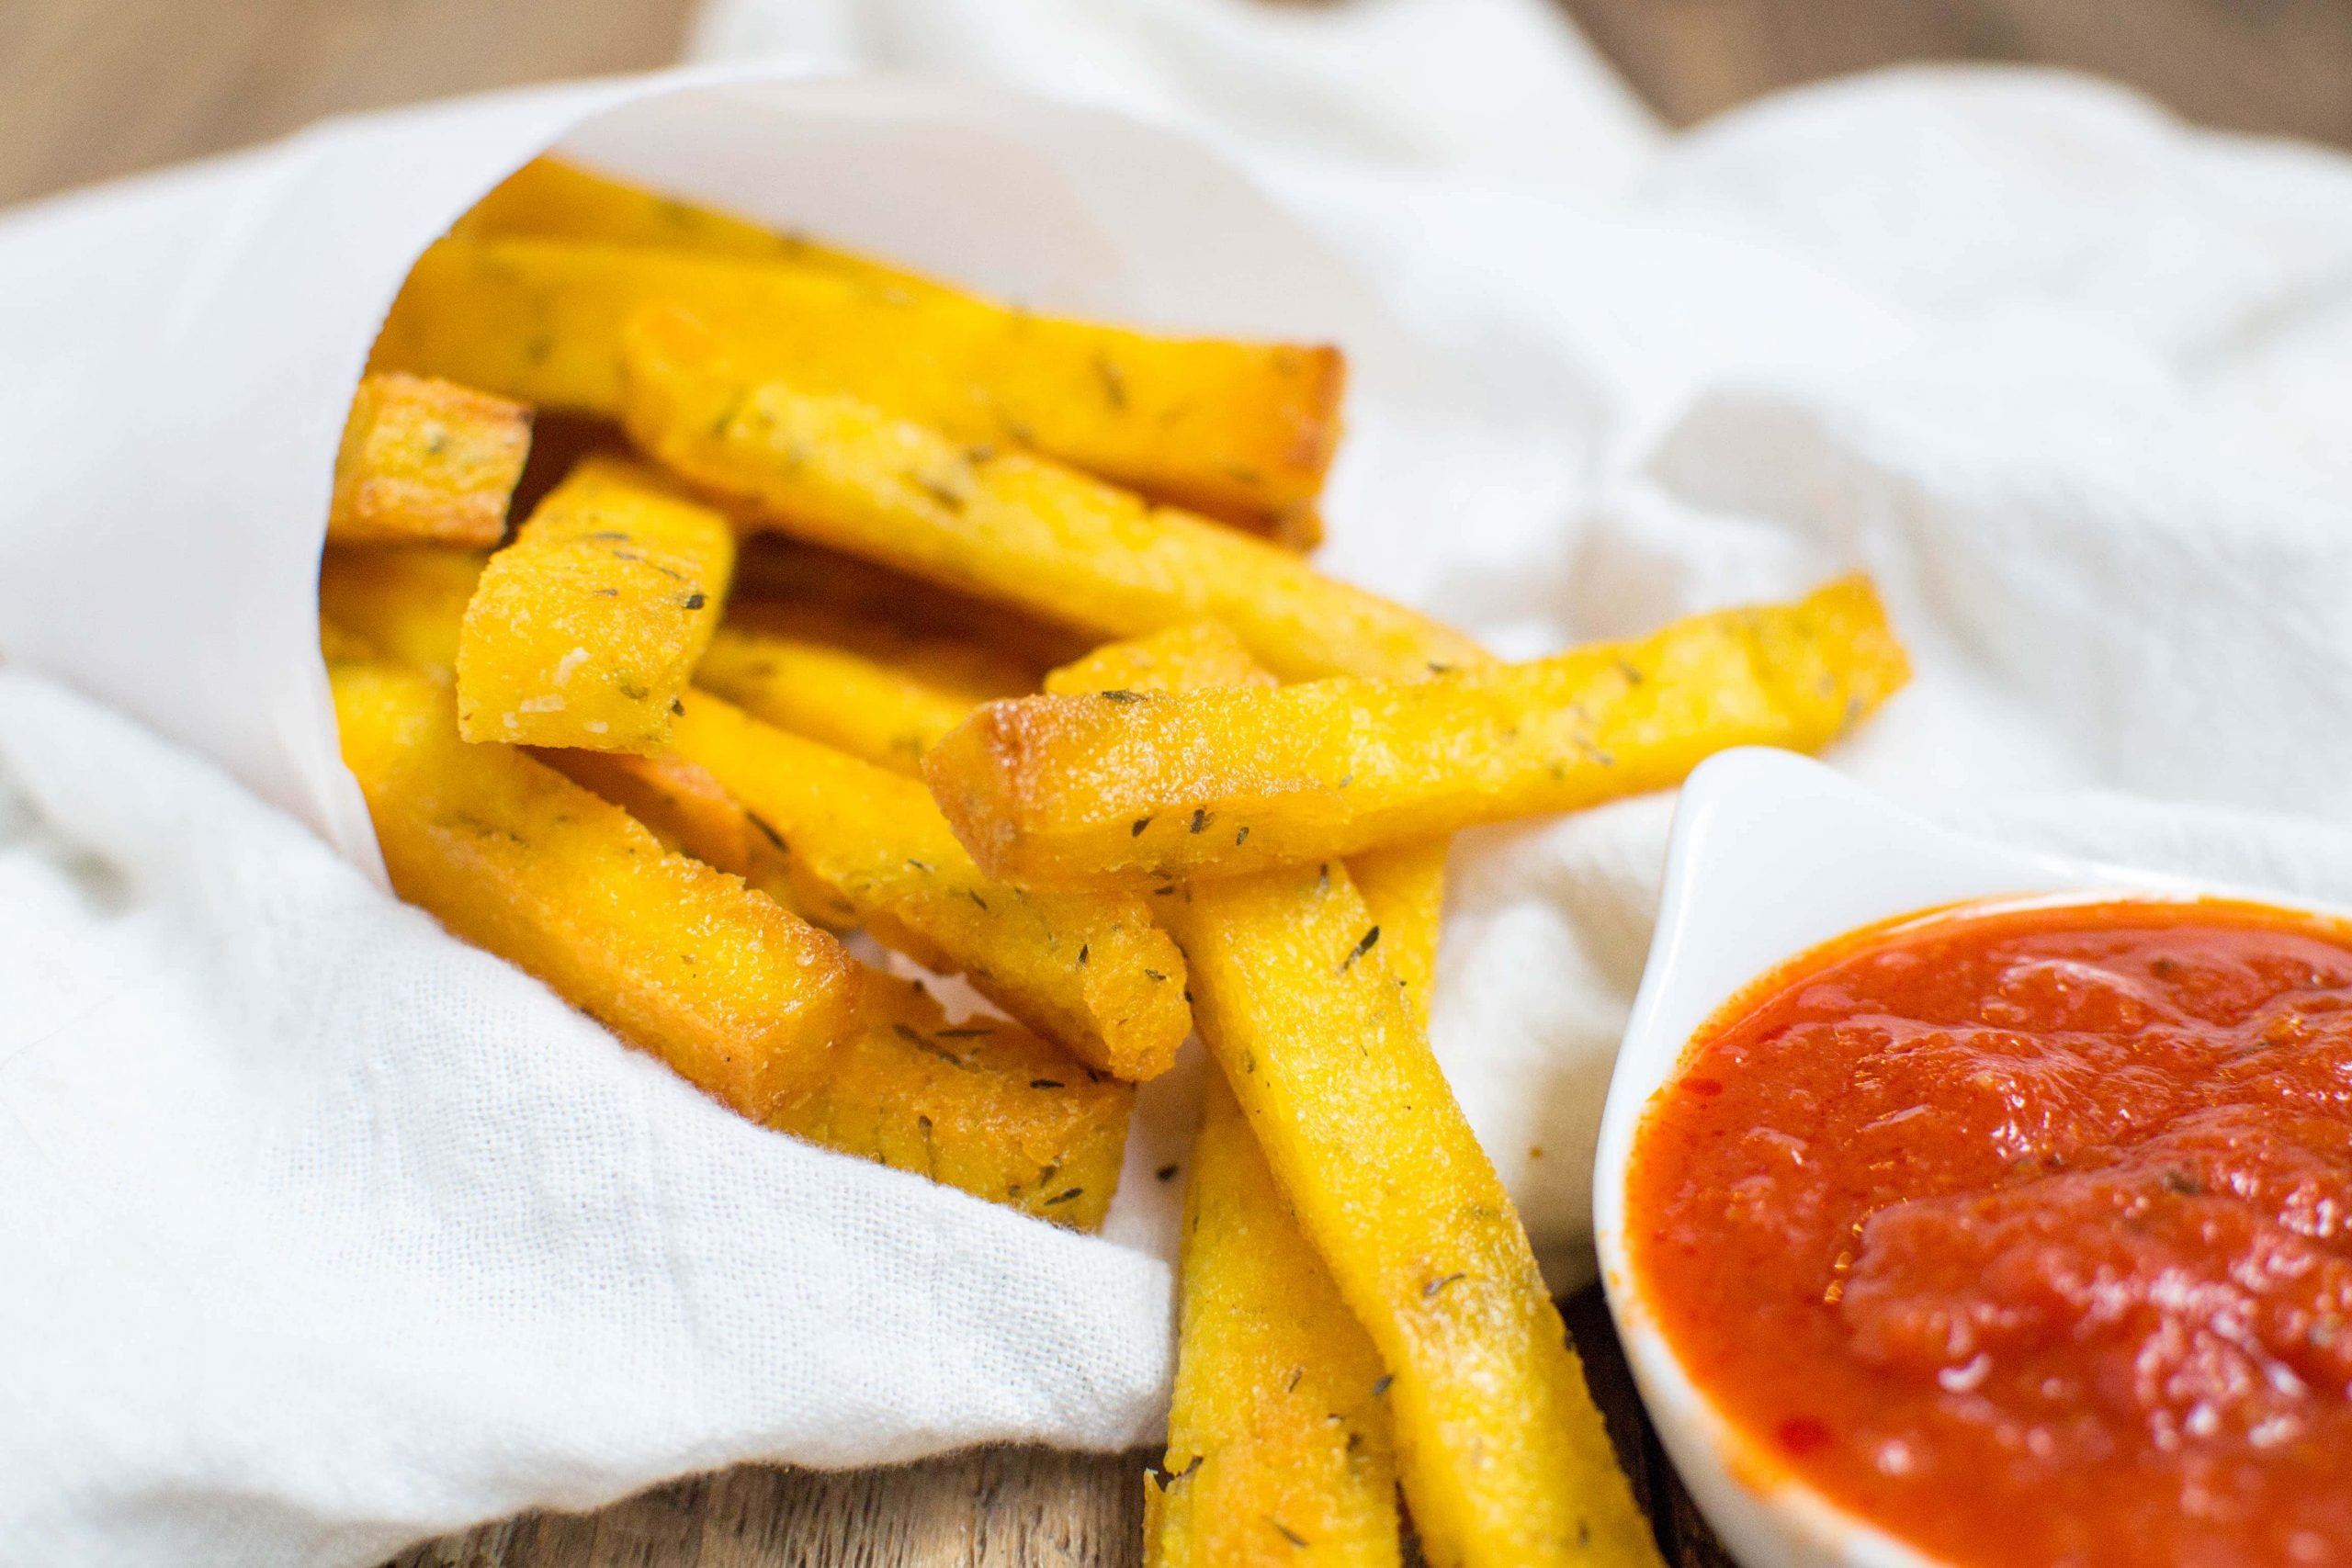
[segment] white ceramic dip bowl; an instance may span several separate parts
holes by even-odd
[[[1747,748],[1707,761],[1686,784],[1672,830],[1657,931],[1604,1106],[1595,1171],[1595,1224],[1602,1278],[1628,1359],[1664,1448],[1724,1544],[1748,1568],[1917,1568],[1937,1562],[1827,1500],[1717,1411],[1683,1371],[1643,1294],[1626,1249],[1626,1179],[1639,1122],[1696,1032],[1735,994],[1788,960],[1860,927],[1943,906],[1983,899],[2010,905],[2248,895],[2090,862],[2026,852],[1951,832],[1888,805],[1826,767],[1788,752]]]

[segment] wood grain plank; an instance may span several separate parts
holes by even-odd
[[[658,66],[675,58],[695,0],[0,0],[0,203],[283,134],[322,116],[512,85]]]
[[[658,1487],[590,1515],[530,1514],[417,1547],[386,1568],[1139,1568],[1145,1451],[1109,1457],[1000,1447],[898,1468],[827,1473],[751,1464]],[[1590,1385],[1644,1507],[1657,1521],[1668,1560],[1685,1568],[1731,1568],[1657,1447],[1597,1287],[1560,1303]]]
[[[2214,126],[2352,145],[2352,0],[1558,0],[1650,102],[1674,124],[1687,125],[1781,87],[1902,62],[1977,61],[2056,65],[2107,75],[2148,93],[2187,118]]]
[[[1141,1558],[1142,1480],[1148,1454],[1078,1455],[1036,1449],[1002,1448],[978,1450],[903,1467],[827,1473],[752,1464],[662,1485],[591,1514],[531,1513],[418,1546],[386,1568],[1137,1568]]]

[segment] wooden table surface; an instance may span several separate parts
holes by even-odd
[[[657,65],[675,56],[690,0],[0,0],[0,205],[101,177],[266,139],[330,113],[514,84]],[[2352,0],[1559,0],[1669,121],[1682,125],[1778,86],[1905,59],[2036,61],[2117,75],[2206,123],[2352,144]],[[1143,1455],[1081,1456],[997,1448],[904,1468],[827,1475],[754,1465],[673,1483],[589,1516],[530,1515],[415,1548],[398,1568],[1055,1568],[1138,1563]],[[1700,1567],[1724,1562],[1645,1427],[1597,1292],[1563,1303],[1595,1389],[1671,1562]]]

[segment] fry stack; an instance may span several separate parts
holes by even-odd
[[[1187,1191],[1179,1369],[1167,1458],[1147,1482],[1148,1561],[1178,1565],[1399,1562],[1399,1483],[1429,1562],[1485,1567],[1657,1560],[1509,1199],[1453,1100],[1425,1039],[1448,838],[1455,829],[1664,787],[1727,745],[1824,746],[1906,679],[1905,656],[1866,581],[1832,582],[1804,600],[1695,617],[1645,638],[1508,665],[1430,618],[1318,574],[1302,558],[1340,429],[1344,360],[1329,346],[1172,338],[1014,310],[898,268],[541,160],[494,191],[420,260],[384,328],[346,428],[322,579],[322,626],[345,742],[401,895],[533,975],[746,1118],[1080,1230],[1099,1225],[1115,1190],[1135,1091],[1195,1032],[1217,1063]],[[955,1017],[921,974],[958,976],[987,1006]],[[531,447],[537,415],[566,434]]]

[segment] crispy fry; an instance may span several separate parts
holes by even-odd
[[[770,263],[784,263],[899,288],[944,291],[943,287],[910,272],[713,209],[673,198],[548,155],[524,165],[487,195],[451,228],[451,236],[474,240],[521,237],[659,247]]]
[[[643,311],[628,327],[629,398],[624,417],[634,439],[667,465],[797,537],[867,555],[905,570],[1007,601],[1071,626],[1106,637],[1130,637],[1203,618],[1222,620],[1275,674],[1297,679],[1344,671],[1403,676],[1481,657],[1474,644],[1416,613],[1317,574],[1285,551],[1170,508],[1151,509],[1135,496],[1043,457],[966,444],[845,398],[810,394],[736,367],[720,339],[685,312],[662,307]]]
[[[365,793],[395,888],[464,939],[517,964],[742,1115],[763,1120],[829,1071],[838,1044],[858,1027],[856,966],[837,942],[716,869],[668,852],[628,815],[512,748],[460,741],[448,689],[426,674],[387,663],[338,665],[331,671],[345,760]]]
[[[321,572],[322,631],[332,659],[390,658],[447,680],[454,679],[461,621],[487,558],[480,554],[420,547],[326,551]],[[637,817],[667,847],[744,877],[749,885],[808,919],[780,852],[750,825],[748,817],[704,772],[672,757],[548,748],[538,759]]]
[[[1229,631],[1215,622],[1201,622],[1104,647],[1046,675],[1045,689],[1051,695],[1080,695],[1122,690],[1141,693],[1185,692],[1218,686],[1269,686],[1275,683]],[[1367,851],[1349,861],[1350,869],[1383,932],[1384,953],[1418,1023],[1426,1026],[1442,909],[1448,840],[1438,839]]]
[[[1464,1565],[1655,1562],[1655,1552],[1499,1180],[1464,1122],[1422,1034],[1443,869],[1442,840],[1374,854],[1386,904],[1377,912],[1338,863],[1272,872],[1237,882],[1196,882],[1166,913],[1194,963],[1196,1023],[1296,1211],[1296,1219],[1396,1379],[1365,1386],[1365,1398],[1389,1394],[1417,1523],[1431,1562]],[[1263,682],[1233,640],[1212,628],[1190,628],[1107,648],[1048,677],[1048,689],[1143,693]],[[1147,1492],[1147,1548],[1182,1561],[1249,1561],[1248,1507],[1236,1496],[1182,1498],[1180,1482],[1162,1503]],[[1195,1359],[1212,1364],[1238,1326],[1193,1296],[1197,1235],[1188,1244],[1179,1392],[1168,1469],[1189,1466],[1187,1398],[1208,1398],[1185,1381]],[[1237,1531],[1220,1557],[1199,1556],[1202,1526]],[[1194,1183],[1208,1182],[1215,1106],[1195,1157]],[[1391,963],[1400,946],[1419,983],[1404,991]],[[1240,1468],[1279,1475],[1304,1464],[1267,1462]],[[1401,943],[1384,930],[1388,919],[1403,922]]]
[[[734,536],[725,517],[678,494],[644,471],[602,458],[585,462],[539,506],[511,545],[491,558],[465,614],[458,660],[458,720],[465,739],[596,750],[650,751],[667,741],[676,702],[714,631],[731,577]]]
[[[922,784],[762,723],[699,689],[687,697],[673,737],[677,753],[708,770],[785,846],[813,908],[821,897],[871,930],[876,937],[930,967],[962,971],[975,988],[1089,1064],[1123,1078],[1140,1079],[1165,1070],[1190,1028],[1182,955],[1153,921],[1145,898],[1124,893],[1070,895],[1025,891],[985,879],[960,848]]]
[[[920,983],[865,972],[866,1026],[836,1051],[824,1080],[774,1111],[768,1124],[828,1147],[891,1166],[1079,1230],[1098,1229],[1117,1185],[1134,1098],[1133,1085],[1099,1075],[1014,1022],[976,1017],[954,1026]]]
[[[519,404],[449,381],[393,373],[366,376],[352,400],[337,459],[326,536],[332,544],[434,544],[481,548],[495,546],[503,536],[510,498],[524,469],[531,440],[531,411]]]
[[[1167,913],[1192,962],[1197,1023],[1306,1235],[1391,1375],[1369,1391],[1388,1400],[1407,1495],[1429,1562],[1453,1568],[1539,1568],[1551,1564],[1655,1564],[1658,1559],[1506,1192],[1467,1124],[1387,968],[1373,914],[1340,864],[1196,884]]]
[[[1083,696],[1126,693],[1172,693],[1223,686],[1271,687],[1277,683],[1229,629],[1216,621],[1199,621],[1171,626],[1148,635],[1104,644],[1081,658],[1048,672],[1042,687],[1046,694],[1058,696]]]
[[[858,398],[944,430],[956,440],[1034,449],[1158,495],[1262,528],[1279,527],[1316,498],[1338,440],[1345,360],[1334,347],[1173,338],[1013,310],[944,288],[683,251],[528,238],[448,238],[429,248],[414,265],[377,343],[372,367],[445,376],[546,406],[609,413],[622,407],[620,330],[639,307],[665,300],[684,306],[728,335],[752,365],[789,371],[810,390]]]
[[[1395,1466],[1380,1358],[1295,1224],[1230,1090],[1212,1074],[1192,1162],[1181,1271],[1180,1347],[1164,1469],[1145,1481],[1146,1568],[1387,1568],[1400,1561]]]
[[[1288,549],[1304,554],[1317,548],[1326,539],[1326,530],[1320,510],[1313,505],[1301,505],[1283,512],[1272,519],[1266,530],[1267,536]]]
[[[1136,698],[1040,696],[988,705],[927,754],[923,772],[958,835],[989,874],[1028,885],[1068,885],[1143,875],[1233,874],[1437,836],[1476,823],[1566,810],[1674,784],[1707,754],[1745,743],[1815,749],[1837,738],[1907,680],[1907,661],[1866,578],[1834,582],[1798,603],[1692,616],[1641,641],[1592,645],[1531,663],[1456,671],[1417,683],[1340,679],[1268,690],[1227,689]]]
[[[321,617],[377,653],[446,677],[454,677],[462,619],[488,558],[479,553],[425,547],[348,550],[329,547],[322,560],[320,589]]]
[[[749,877],[752,842],[758,837],[744,811],[704,769],[680,758],[552,748],[531,750],[534,758],[630,814],[673,852],[687,854],[729,874]]]
[[[1380,940],[1391,975],[1417,1028],[1427,1030],[1442,918],[1450,837],[1438,837],[1363,851],[1346,859],[1349,872],[1382,933]]]
[[[731,622],[719,627],[696,672],[696,682],[769,723],[898,773],[915,775],[923,753],[972,711],[981,699],[941,687],[900,668],[824,642],[765,633]]]

